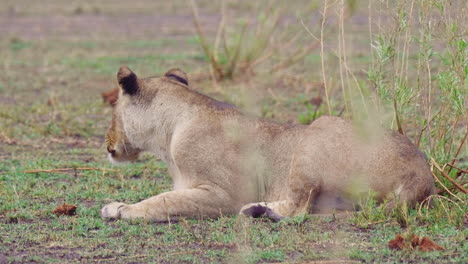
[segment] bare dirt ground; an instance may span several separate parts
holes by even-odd
[[[7,15],[3,14],[0,18],[1,27],[0,32],[3,36],[13,36],[27,40],[45,40],[50,38],[67,39],[81,39],[110,37],[113,38],[159,38],[183,36],[191,36],[193,33],[193,24],[191,14],[177,15],[148,15],[126,14],[118,16],[114,15],[90,14],[82,14],[70,16],[64,15],[38,16],[27,16]],[[202,23],[207,26],[208,32],[215,30],[220,17],[215,15],[204,15],[202,18]]]

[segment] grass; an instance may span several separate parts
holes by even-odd
[[[209,80],[190,80],[194,88],[224,101],[233,102],[247,111],[283,122],[310,123],[319,116],[328,113],[356,119],[370,119],[395,130],[400,129],[425,152],[438,179],[439,196],[432,197],[434,206],[401,207],[389,212],[371,200],[363,202],[361,212],[348,217],[336,216],[301,216],[276,223],[227,215],[218,219],[186,219],[177,223],[155,224],[139,221],[104,222],[99,216],[99,210],[110,201],[136,202],[172,188],[166,165],[149,156],[144,156],[136,163],[113,168],[106,159],[102,138],[111,118],[111,109],[101,102],[100,93],[115,87],[115,73],[121,64],[128,64],[141,76],[160,74],[173,67],[179,67],[190,73],[208,71],[207,56],[200,48],[200,38],[179,28],[192,14],[191,7],[178,0],[171,5],[149,1],[134,6],[122,1],[113,6],[97,3],[80,2],[72,6],[53,0],[48,0],[39,7],[26,1],[8,2],[0,8],[0,18],[13,11],[20,15],[16,19],[40,19],[56,14],[68,21],[93,18],[98,13],[110,21],[118,14],[129,14],[131,29],[143,29],[148,26],[147,16],[157,10],[175,23],[154,33],[136,34],[106,23],[109,28],[98,34],[86,34],[79,30],[72,35],[46,32],[38,37],[26,28],[20,28],[0,40],[2,58],[0,80],[0,261],[39,263],[67,262],[240,263],[337,261],[380,263],[467,263],[466,227],[467,197],[446,178],[444,174],[466,187],[466,175],[446,164],[453,164],[460,168],[467,168],[466,121],[467,48],[466,32],[461,21],[467,16],[459,1],[452,1],[451,9],[447,1],[397,1],[393,6],[386,1],[354,2],[353,16],[347,17],[348,8],[343,1],[328,1],[328,20],[324,24],[323,57],[317,49],[272,74],[268,69],[285,59],[283,51],[269,57],[266,64],[257,64],[254,75],[246,77],[236,70],[238,77],[215,83]],[[271,37],[276,41],[301,33],[295,42],[299,51],[316,43],[313,36],[320,37],[323,5],[308,6],[299,1],[277,9],[293,22],[275,29],[271,36],[262,33],[258,43],[252,40],[240,48],[243,58],[257,59],[262,56],[253,48]],[[427,236],[445,248],[445,252],[392,251],[386,245],[397,233]],[[207,40],[216,40],[220,7],[206,1],[196,1]],[[226,1],[226,17],[246,17],[260,6],[242,1]],[[75,168],[91,167],[118,171],[71,171],[64,173],[24,173],[31,169]],[[59,217],[51,212],[62,203],[74,204],[78,206],[76,217]],[[227,21],[225,34],[234,51],[239,36],[236,22]],[[230,65],[228,57],[217,54],[218,58]],[[262,18],[275,20],[273,14]],[[325,99],[325,81],[328,95]]]

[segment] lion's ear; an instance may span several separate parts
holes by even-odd
[[[119,84],[125,93],[130,94],[128,95],[133,95],[137,93],[139,89],[138,79],[135,73],[132,72],[128,67],[124,66],[121,66],[117,74],[117,79]]]
[[[170,79],[180,83],[188,86],[188,81],[187,74],[181,70],[177,68],[173,69],[172,69],[167,72],[166,72],[164,76]]]

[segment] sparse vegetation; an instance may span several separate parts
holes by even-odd
[[[318,1],[261,2],[232,0],[220,2],[197,0],[195,9],[185,1],[117,1],[111,6],[105,1],[94,2],[86,1],[69,5],[57,0],[38,1],[6,0],[0,7],[2,26],[0,77],[0,261],[39,263],[60,262],[247,263],[327,261],[384,263],[388,262],[467,263],[467,203],[468,131],[466,99],[468,83],[467,4],[462,0],[428,0]],[[135,202],[171,188],[166,164],[144,155],[138,163],[112,168],[104,156],[103,136],[111,117],[111,109],[101,102],[100,93],[114,87],[115,73],[121,64],[127,64],[143,76],[159,74],[172,67],[181,67],[188,73],[203,72],[211,66],[215,82],[192,75],[190,80],[194,88],[222,100],[235,103],[247,111],[285,122],[309,123],[323,114],[339,115],[372,125],[378,124],[405,133],[427,156],[440,192],[413,209],[403,205],[391,210],[371,199],[361,202],[361,211],[351,216],[301,216],[276,223],[230,216],[214,220],[189,219],[175,223],[159,224],[120,221],[104,222],[99,215],[99,209],[111,200]],[[399,233],[429,237],[447,250],[443,252],[392,251],[386,244]],[[53,209],[65,203],[77,206],[76,216],[56,216]],[[29,173],[25,170],[75,168],[67,171]],[[198,26],[194,27],[189,18],[198,11]],[[77,170],[83,166],[108,170]]]
[[[221,17],[213,44],[211,44],[206,36],[202,27],[196,2],[192,0],[191,3],[194,23],[200,46],[210,66],[210,72],[213,78],[217,80],[231,79],[235,77],[251,75],[260,69],[264,72],[273,73],[287,68],[302,61],[308,55],[320,46],[320,41],[317,39],[311,43],[304,42],[304,30],[296,27],[293,31],[286,28],[291,25],[286,21],[284,16],[285,4],[280,2],[259,2],[254,8],[256,12],[249,11],[247,16],[234,19],[226,14],[226,6],[225,1],[221,1],[220,13]],[[316,4],[308,4],[305,10],[297,11],[295,22],[301,21],[300,15],[307,15],[316,12],[320,6]],[[349,12],[353,11],[353,1],[349,1]],[[331,30],[336,25],[327,25],[327,32]],[[322,16],[322,21],[325,22],[326,17]],[[307,27],[306,30],[313,35]]]

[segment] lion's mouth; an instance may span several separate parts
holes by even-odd
[[[113,148],[109,146],[107,146],[107,150],[110,155],[110,156],[115,157],[116,155],[116,150]]]

